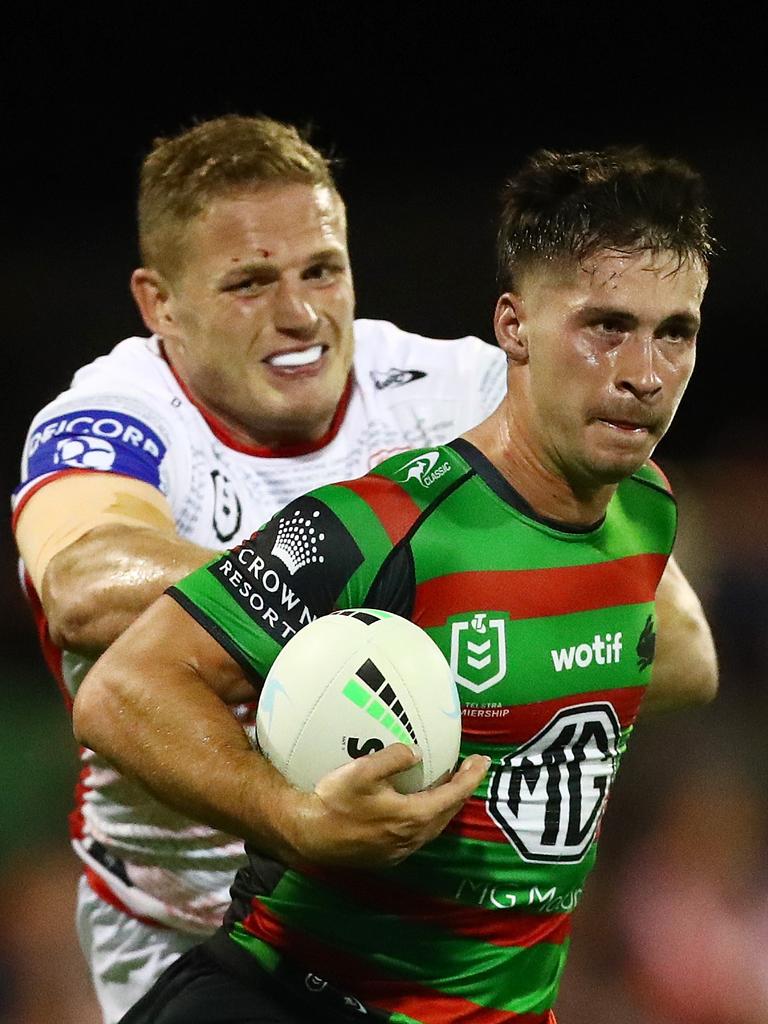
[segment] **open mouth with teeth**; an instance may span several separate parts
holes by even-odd
[[[303,349],[276,353],[265,358],[264,362],[268,365],[279,369],[288,369],[308,367],[318,363],[327,350],[327,346],[320,344]]]

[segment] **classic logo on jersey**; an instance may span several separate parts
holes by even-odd
[[[652,663],[655,657],[656,637],[655,625],[653,615],[649,615],[636,645],[636,652],[638,660],[638,666],[641,671],[649,667]]]
[[[61,416],[48,420],[33,432],[27,445],[28,473],[25,482],[47,474],[69,468],[116,472],[136,478],[158,487],[160,480],[159,468],[167,450],[159,436],[148,426],[134,417],[119,411],[91,409]]]
[[[596,634],[590,642],[571,646],[566,648],[554,649],[550,652],[554,667],[556,672],[569,671],[573,669],[585,669],[594,663],[598,665],[609,665],[618,663],[621,659],[623,646],[622,641],[623,634],[619,631],[614,634],[608,633],[603,636]]]
[[[332,510],[312,496],[305,496],[292,503],[249,540],[208,566],[208,570],[252,619],[281,644],[306,624],[331,611],[344,586],[362,561],[362,553],[347,529]]]
[[[416,380],[423,378],[427,375],[425,371],[402,369],[392,367],[386,371],[371,371],[370,375],[377,390],[382,390],[391,387],[397,387],[402,386]]]
[[[617,765],[620,726],[612,705],[606,702],[597,702],[564,709],[558,712],[537,735],[515,752],[502,757],[490,780],[486,806],[488,814],[524,860],[532,862],[553,862],[574,863],[583,859],[595,836]]]
[[[430,451],[411,458],[397,472],[397,479],[403,483],[413,480],[418,480],[424,487],[428,487],[445,474],[451,470],[451,464],[447,461],[443,461],[440,465],[436,465],[441,457],[441,453],[437,451]]]
[[[240,529],[241,521],[241,503],[229,479],[217,470],[212,470],[211,475],[214,492],[213,526],[218,539],[224,543],[229,542]]]
[[[451,624],[450,664],[456,683],[477,693],[487,690],[502,680],[506,676],[507,662],[506,623],[509,617],[499,613],[480,612],[472,614],[471,619],[454,619]]]

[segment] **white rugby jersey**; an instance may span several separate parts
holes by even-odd
[[[210,413],[196,405],[164,357],[158,338],[129,338],[75,373],[71,387],[42,409],[31,423],[22,459],[21,482],[12,499],[16,517],[31,494],[61,474],[86,471],[111,472],[138,478],[158,488],[170,503],[180,535],[204,547],[225,549],[251,534],[295,496],[323,484],[358,477],[395,452],[447,442],[486,417],[500,402],[506,390],[506,360],[501,350],[474,337],[448,341],[423,338],[383,321],[355,321],[355,354],[350,383],[327,435],[315,444],[272,450],[241,445]],[[235,871],[245,863],[242,842],[163,807],[140,787],[122,777],[93,752],[85,750],[76,810],[71,816],[74,847],[87,866],[92,884],[102,896],[132,913],[193,934],[209,934],[221,923]],[[40,603],[27,580],[30,600],[39,617],[45,655],[69,702],[92,663],[83,656],[55,649],[46,634]],[[238,717],[247,724],[250,709],[239,708]]]

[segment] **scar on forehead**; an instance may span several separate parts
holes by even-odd
[[[258,248],[256,251],[257,255],[264,259],[270,258],[274,254],[270,250],[263,248]],[[241,257],[237,256],[231,256],[230,259],[232,263],[236,263],[241,262]]]

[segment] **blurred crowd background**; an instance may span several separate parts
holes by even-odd
[[[598,864],[580,907],[559,1006],[560,1024],[768,1024],[768,809],[764,747],[768,716],[768,469],[762,352],[767,324],[764,271],[766,129],[758,114],[760,74],[747,27],[708,8],[692,20],[646,6],[631,27],[621,26],[612,7],[571,18],[545,2],[533,12],[511,2],[454,24],[428,5],[294,5],[280,24],[238,12],[209,21],[188,11],[182,23],[155,7],[120,15],[89,4],[5,36],[5,169],[13,172],[5,203],[3,298],[5,374],[0,474],[6,495],[17,483],[19,454],[28,422],[38,408],[66,385],[73,370],[141,327],[126,285],[136,258],[133,210],[137,166],[153,137],[227,111],[263,113],[313,127],[312,140],[342,157],[338,178],[350,212],[350,242],[360,316],[383,317],[432,336],[490,335],[494,282],[493,241],[497,196],[505,176],[535,147],[578,148],[634,141],[693,162],[709,181],[720,247],[705,305],[698,368],[677,420],[656,454],[677,492],[682,514],[677,557],[706,603],[721,658],[721,694],[712,706],[638,724],[606,816]],[[0,1024],[96,1024],[97,1018],[72,926],[77,864],[67,845],[66,819],[76,775],[76,752],[63,704],[45,669],[16,579],[15,551],[7,522],[0,535],[0,907]]]

